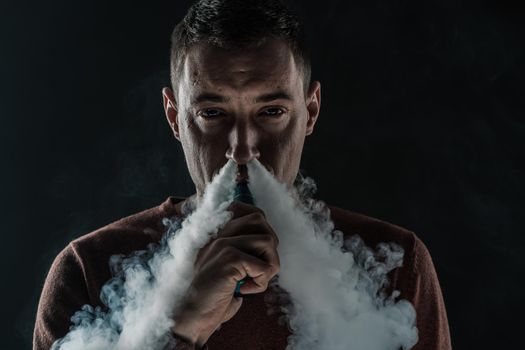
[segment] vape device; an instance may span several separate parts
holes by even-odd
[[[237,183],[237,184],[234,190],[234,194],[233,199],[244,203],[254,205],[253,197],[248,187],[248,183],[244,180]],[[234,294],[235,297],[244,297],[240,292],[240,288],[246,281],[249,277],[237,282]]]

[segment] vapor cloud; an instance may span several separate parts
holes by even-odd
[[[397,293],[389,296],[381,292],[387,281],[387,273],[402,263],[403,250],[395,244],[381,244],[377,252],[369,250],[357,235],[345,240],[341,232],[335,231],[327,207],[305,195],[314,183],[308,178],[291,192],[274,178],[259,162],[253,161],[248,166],[250,181],[249,186],[257,206],[261,208],[280,239],[278,250],[282,267],[272,286],[282,294],[282,307],[293,333],[288,340],[288,350],[326,349],[367,350],[410,349],[417,341],[417,330],[415,326],[415,310],[408,301],[396,301]],[[161,244],[156,250],[138,253],[130,257],[113,257],[116,277],[103,287],[102,298],[108,307],[106,312],[86,306],[73,317],[75,326],[66,337],[55,343],[52,349],[73,350],[83,349],[114,350],[162,349],[173,342],[170,332],[174,324],[170,317],[187,291],[193,275],[193,264],[199,251],[232,216],[227,210],[232,199],[236,167],[230,160],[210,184],[194,212],[183,221],[166,218],[167,232]]]
[[[281,268],[277,283],[287,294],[284,299],[290,299],[290,304],[283,306],[293,333],[288,342],[288,349],[379,350],[410,349],[417,341],[417,330],[415,326],[415,310],[409,302],[403,300],[396,302],[397,293],[389,297],[380,292],[387,282],[387,272],[402,264],[403,249],[395,244],[381,244],[376,254],[364,245],[361,239],[356,235],[344,241],[342,232],[334,231],[334,225],[330,218],[329,210],[320,202],[300,197],[310,191],[314,183],[308,179],[300,184],[297,190],[290,194],[258,161],[248,165],[250,181],[249,186],[255,200],[255,205],[263,209],[270,224],[276,232],[280,240],[278,248],[281,264]],[[380,255],[382,259],[376,262],[375,255]]]
[[[108,307],[108,313],[86,306],[74,315],[73,319],[75,326],[66,337],[55,343],[52,349],[71,350],[127,350],[162,349],[174,341],[169,333],[174,324],[170,318],[189,287],[193,274],[193,264],[200,248],[204,246],[231,217],[231,213],[226,210],[231,202],[236,169],[234,163],[229,161],[208,187],[197,209],[181,223],[180,229],[177,221],[165,220],[168,227],[166,237],[160,248],[151,254],[151,258],[145,261],[144,257],[147,253],[138,254],[130,258],[117,261],[115,265],[122,265],[119,269],[119,276],[103,287],[102,296]]]

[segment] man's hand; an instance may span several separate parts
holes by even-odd
[[[195,274],[188,292],[180,309],[174,319],[176,323],[173,330],[175,334],[189,340],[198,348],[202,347],[217,328],[235,315],[242,305],[242,298],[234,297],[234,291],[238,281],[251,277],[240,288],[241,294],[251,294],[263,292],[267,289],[269,281],[279,272],[280,264],[277,251],[278,237],[266,220],[263,212],[255,206],[233,201],[228,210],[233,212],[233,217],[218,233],[217,238],[211,241],[199,251],[195,264]]]

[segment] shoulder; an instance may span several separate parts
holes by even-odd
[[[357,234],[361,237],[367,246],[374,248],[380,243],[395,243],[402,247],[404,251],[403,265],[395,269],[389,274],[391,291],[397,289],[400,293],[400,298],[408,300],[414,306],[417,316],[417,326],[419,333],[419,341],[413,350],[442,349],[450,349],[450,336],[446,311],[438,278],[429,251],[423,242],[411,231],[396,225],[374,218],[332,206],[328,206],[336,229],[342,231],[345,237]]]
[[[74,250],[84,253],[94,249],[100,252],[112,250],[116,248],[120,251],[125,252],[128,247],[140,245],[142,243],[152,241],[160,235],[162,230],[162,217],[159,212],[158,207],[154,207],[118,220],[86,234],[72,241],[70,244]]]
[[[112,277],[109,263],[112,256],[117,255],[128,255],[134,252],[147,249],[149,245],[159,242],[166,229],[162,221],[166,218],[172,219],[177,213],[171,205],[181,201],[170,196],[167,201],[158,206],[144,210],[116,221],[86,234],[72,241],[56,259],[56,266],[70,264],[70,260],[74,258],[78,266],[80,266],[89,292],[92,303],[99,304],[99,292],[104,283]],[[69,261],[63,260],[62,256],[68,257]]]
[[[345,236],[357,234],[362,238],[366,245],[373,248],[380,243],[395,243],[401,246],[404,250],[406,254],[414,253],[424,245],[419,239],[414,232],[394,224],[375,218],[333,206],[327,205],[336,229],[342,231]]]
[[[403,297],[413,301],[420,277],[425,276],[437,281],[432,262],[431,257],[425,245],[414,232],[389,222],[333,206],[328,205],[329,210],[336,229],[343,232],[344,238],[357,234],[369,248],[375,249],[380,243],[392,243],[396,244],[402,248],[404,253],[402,266],[396,269],[390,274],[391,288],[400,291]]]
[[[175,205],[183,199],[170,196],[166,201],[159,205],[142,211],[120,219],[84,235],[72,241],[70,244],[75,251],[84,254],[90,251],[94,250],[99,254],[104,252],[115,251],[119,253],[129,253],[151,242],[158,241],[165,231],[165,226],[162,221],[166,218],[171,218],[177,215],[177,211]]]
[[[328,205],[331,213],[331,217],[334,222],[335,228],[343,232],[345,236],[349,235],[358,234],[369,247],[374,247],[381,243],[395,243],[399,245],[404,249],[405,255],[405,265],[410,265],[414,274],[425,274],[430,270],[434,269],[432,262],[431,256],[426,246],[420,238],[412,231],[397,225],[375,218],[336,207]]]
[[[163,223],[163,218],[171,218],[177,214],[176,204],[183,199],[170,197],[160,205],[126,217],[82,236],[69,243],[55,258],[47,276],[40,298],[34,331],[33,344],[34,349],[49,349],[55,340],[65,335],[71,323],[70,319],[73,314],[86,304],[94,306],[103,306],[100,297],[100,291],[103,285],[112,277],[109,265],[109,260],[112,255],[122,254],[127,255],[135,251],[146,249],[148,244],[157,242],[165,231]]]

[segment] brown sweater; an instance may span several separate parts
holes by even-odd
[[[135,251],[145,249],[149,243],[158,242],[165,230],[161,219],[165,217],[182,216],[183,198],[169,197],[165,202],[158,206],[120,220],[74,240],[58,255],[52,265],[43,288],[37,312],[33,343],[33,350],[48,350],[55,340],[65,336],[71,324],[70,317],[84,305],[103,306],[99,296],[101,288],[111,277],[108,262],[113,254],[129,254]],[[347,235],[358,233],[368,246],[374,247],[381,242],[394,242],[402,246],[405,252],[403,266],[390,272],[391,288],[401,292],[400,297],[411,302],[416,310],[419,341],[413,350],[451,349],[449,330],[444,303],[438,280],[429,252],[421,241],[411,232],[397,226],[372,218],[330,206],[331,215],[336,227]],[[249,349],[254,350],[285,349],[290,331],[279,320],[279,312],[270,314],[266,301],[272,292],[267,291],[245,299],[239,312],[211,336],[206,345],[210,350],[231,349]],[[176,349],[188,349],[193,348],[179,339]]]

